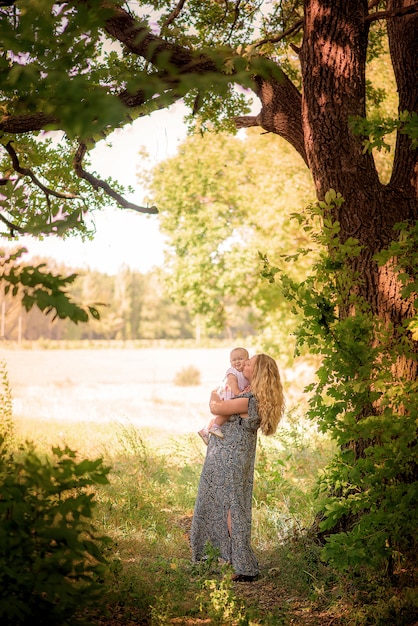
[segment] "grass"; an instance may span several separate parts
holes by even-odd
[[[186,414],[187,429],[180,418],[185,409],[181,403],[179,416],[167,427],[169,417],[156,421],[160,428],[126,418],[119,420],[81,420],[47,419],[21,414],[14,417],[14,435],[17,441],[33,439],[39,451],[48,454],[52,445],[66,444],[84,458],[102,457],[111,468],[109,485],[95,487],[96,525],[113,540],[107,556],[108,567],[99,604],[78,615],[89,624],[113,626],[184,624],[188,625],[209,624],[227,626],[319,625],[348,626],[412,624],[417,599],[410,585],[395,590],[383,579],[353,580],[340,576],[322,561],[312,527],[319,504],[314,497],[315,478],[334,453],[333,444],[303,420],[303,399],[295,397],[290,404],[286,421],[273,438],[260,437],[257,455],[253,507],[253,545],[261,566],[261,579],[250,585],[232,583],[230,570],[219,562],[216,554],[209,552],[207,562],[198,566],[191,564],[188,536],[199,477],[205,452],[203,444],[194,431],[195,424]],[[170,400],[154,382],[146,406],[156,415],[172,415],[179,397]],[[72,411],[81,419],[83,406],[73,371],[70,394],[64,396]],[[205,419],[205,408],[197,404],[196,424]],[[187,358],[177,361],[178,370],[189,363]],[[102,393],[95,371],[96,394]],[[24,398],[25,386],[20,383],[19,392]],[[181,388],[181,395],[187,397],[187,388]],[[53,375],[59,380],[57,367]]]
[[[94,440],[93,451],[100,451],[106,463],[111,465],[110,484],[96,489],[96,518],[99,529],[112,538],[113,544],[107,555],[109,565],[100,605],[79,615],[90,624],[117,625],[217,624],[221,626],[298,624],[315,625],[326,623],[357,626],[365,624],[409,624],[407,617],[399,618],[409,601],[413,607],[414,599],[394,594],[381,583],[358,581],[354,583],[341,577],[320,560],[320,547],[310,531],[317,505],[312,494],[317,473],[332,454],[332,445],[319,435],[314,436],[307,426],[304,434],[300,422],[296,425],[289,422],[274,438],[260,438],[257,458],[253,513],[253,544],[261,565],[262,578],[251,586],[232,583],[230,569],[218,563],[217,554],[209,554],[206,564],[197,566],[191,563],[188,535],[204,451],[201,441],[194,433],[161,438],[155,433],[146,433],[132,424],[113,424],[98,432],[91,423],[67,425],[68,441],[79,442],[78,451],[87,456],[90,443]],[[38,447],[47,453],[49,443],[54,444],[56,429],[38,423]],[[20,424],[19,437],[25,435]],[[392,621],[384,621],[389,613]]]
[[[134,426],[122,425],[115,430],[115,442],[102,441],[105,459],[112,467],[109,486],[97,492],[98,519],[103,530],[114,540],[108,585],[112,589],[113,605],[123,603],[124,621],[135,618],[151,624],[167,624],[176,619],[210,619],[213,624],[245,623],[251,613],[253,624],[268,623],[258,607],[248,605],[236,595],[228,570],[221,571],[216,558],[209,558],[204,568],[191,565],[188,534],[203,456],[202,444],[196,435],[186,435],[166,440],[163,453]],[[261,444],[257,462],[257,477],[254,495],[254,546],[259,556],[264,573],[279,585],[286,583],[288,593],[309,594],[315,575],[308,570],[317,569],[318,547],[313,544],[303,550],[304,559],[309,550],[316,553],[311,563],[305,562],[302,574],[293,548],[293,564],[284,550],[287,539],[297,543],[303,528],[312,523],[313,505],[311,498],[299,499],[298,511],[290,504],[293,481],[284,476],[294,466],[300,468],[301,444],[292,456],[283,446],[283,440],[279,437]],[[304,484],[312,482],[317,469],[317,453],[307,465],[305,449]],[[285,573],[280,562],[280,554],[287,564]],[[289,575],[294,578],[289,586]]]
[[[107,463],[111,464],[110,484],[96,489],[97,524],[114,541],[108,556],[109,564],[101,605],[81,615],[93,624],[116,625],[145,624],[150,625],[181,624],[258,625],[303,624],[310,625],[327,623],[358,626],[365,624],[409,624],[408,617],[400,617],[415,600],[389,591],[382,581],[348,581],[321,562],[319,546],[310,532],[316,505],[312,493],[315,476],[332,452],[332,446],[320,437],[301,438],[299,423],[298,445],[289,450],[288,441],[294,431],[291,425],[272,439],[261,438],[257,460],[253,515],[253,545],[261,564],[262,578],[251,586],[232,584],[229,568],[218,564],[217,554],[210,554],[206,564],[197,566],[191,563],[188,535],[204,450],[196,435],[168,436],[161,451],[154,436],[144,434],[134,425],[114,425],[113,438],[108,430],[96,436],[95,449],[100,448]],[[73,425],[75,440],[78,436],[86,445],[90,438],[88,426]],[[46,435],[42,445],[47,450]]]
[[[244,623],[267,624],[269,617],[250,598],[247,602],[237,594],[228,569],[220,569],[216,557],[210,558],[204,567],[191,565],[188,536],[199,477],[205,451],[200,438],[193,434],[160,437],[159,433],[145,432],[131,424],[108,424],[98,431],[95,423],[66,423],[65,442],[82,456],[95,456],[99,453],[112,468],[109,485],[98,488],[95,497],[97,505],[96,518],[101,530],[113,539],[113,546],[108,555],[109,566],[104,595],[107,601],[92,612],[82,614],[93,623],[114,624],[167,624],[182,620],[177,623],[194,623],[229,624]],[[254,546],[259,556],[264,575],[281,585],[280,550],[287,563],[286,579],[289,575],[289,556],[282,553],[286,537],[295,537],[312,520],[313,506],[310,498],[301,499],[298,513],[290,503],[293,480],[286,476],[293,466],[300,467],[301,443],[291,456],[285,448],[284,438],[276,437],[270,440],[263,438],[258,454],[254,498]],[[19,440],[36,433],[37,449],[46,453],[62,434],[58,429],[61,425],[51,422],[37,422],[32,420],[28,423],[16,422],[15,432]],[[299,580],[297,589],[292,583],[292,592],[306,594],[311,578],[303,573],[303,586],[297,573],[300,564],[295,564],[293,576]],[[304,463],[304,485],[311,481],[318,468]]]

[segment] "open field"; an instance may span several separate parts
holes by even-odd
[[[102,458],[111,468],[109,485],[96,486],[96,519],[102,531],[115,542],[103,594],[106,599],[105,606],[94,607],[92,615],[82,614],[88,623],[110,626],[189,624],[237,625],[236,612],[245,614],[244,603],[255,606],[258,616],[252,624],[283,624],[281,616],[270,622],[280,596],[280,613],[287,614],[292,603],[291,614],[299,618],[310,604],[305,588],[300,592],[275,591],[269,572],[277,569],[278,556],[274,554],[278,538],[312,517],[312,498],[309,494],[310,485],[329,452],[315,435],[307,444],[303,436],[281,427],[278,438],[260,437],[261,464],[257,471],[257,489],[254,495],[254,545],[259,555],[263,576],[249,589],[234,588],[224,571],[196,570],[191,563],[188,535],[198,482],[206,448],[196,432],[208,418],[209,391],[218,385],[229,362],[229,348],[75,349],[64,350],[22,349],[0,349],[0,361],[5,363],[12,394],[14,431],[18,440],[31,440],[42,453],[51,454],[51,446],[68,446],[82,458]],[[296,369],[283,372],[289,407],[298,406],[298,415],[302,415],[301,391],[312,371],[300,364]],[[175,386],[176,374],[191,366],[200,371],[200,384],[195,386]],[[314,620],[300,620],[299,625],[317,626],[320,606]],[[296,472],[295,486],[281,474],[285,463],[288,477]],[[299,516],[294,510],[298,505],[304,510]],[[288,495],[292,491],[292,506]],[[211,592],[208,584],[216,586]]]
[[[227,362],[228,352],[224,350],[207,351],[150,349],[140,350],[82,350],[19,350],[1,351],[0,358],[6,361],[13,398],[14,415],[16,419],[29,418],[48,420],[94,421],[103,424],[107,422],[128,422],[143,427],[149,427],[178,432],[194,431],[205,418],[209,390],[216,386],[223,364]],[[197,367],[201,373],[201,382],[200,386],[184,387],[174,386],[175,373],[190,365]]]
[[[12,391],[14,416],[16,420],[92,421],[104,424],[109,422],[130,423],[140,427],[180,433],[196,432],[208,417],[208,400],[210,391],[218,385],[229,363],[229,349],[223,348],[203,349],[175,349],[151,348],[147,349],[71,350],[42,350],[0,349],[0,360],[5,362]],[[301,394],[303,386],[307,383],[312,370],[299,365],[297,371],[282,372],[287,390],[288,406],[292,405]],[[190,366],[200,371],[200,385],[180,387],[174,384],[175,374]]]

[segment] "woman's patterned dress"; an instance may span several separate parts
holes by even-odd
[[[211,435],[200,479],[190,535],[193,561],[200,561],[205,555],[205,547],[208,541],[214,548],[219,548],[221,558],[232,564],[235,573],[251,576],[257,576],[259,571],[257,560],[251,548],[252,497],[257,434],[260,421],[258,415],[254,396],[249,391],[239,397],[249,397],[248,418],[242,418],[238,415],[234,415],[221,427],[224,434],[224,440]],[[229,536],[227,521],[228,510],[231,512],[232,537]]]

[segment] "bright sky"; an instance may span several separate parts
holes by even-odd
[[[110,274],[114,274],[124,265],[144,273],[163,262],[163,250],[164,242],[158,226],[158,216],[148,216],[131,210],[112,208],[94,214],[96,233],[93,241],[82,242],[79,238],[72,238],[64,241],[52,236],[42,241],[27,237],[19,239],[18,244],[27,247],[29,255],[24,256],[25,260],[29,260],[31,255],[50,257],[74,267],[86,267]],[[122,130],[115,131],[108,140],[112,144],[112,148],[101,145],[91,153],[93,168],[102,179],[109,176],[125,185],[131,185],[135,190],[135,194],[126,194],[126,198],[142,206],[146,205],[144,200],[145,192],[138,183],[137,174],[141,167],[140,148],[145,147],[153,165],[175,154],[178,146],[186,137],[186,128],[182,120],[184,109],[181,105],[175,105],[169,110],[158,111],[147,117],[138,119],[130,126]]]

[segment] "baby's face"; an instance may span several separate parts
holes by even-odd
[[[246,361],[248,359],[248,355],[244,352],[240,350],[236,350],[238,351],[232,351],[230,359],[230,363],[232,367],[234,367],[237,371],[242,372]]]

